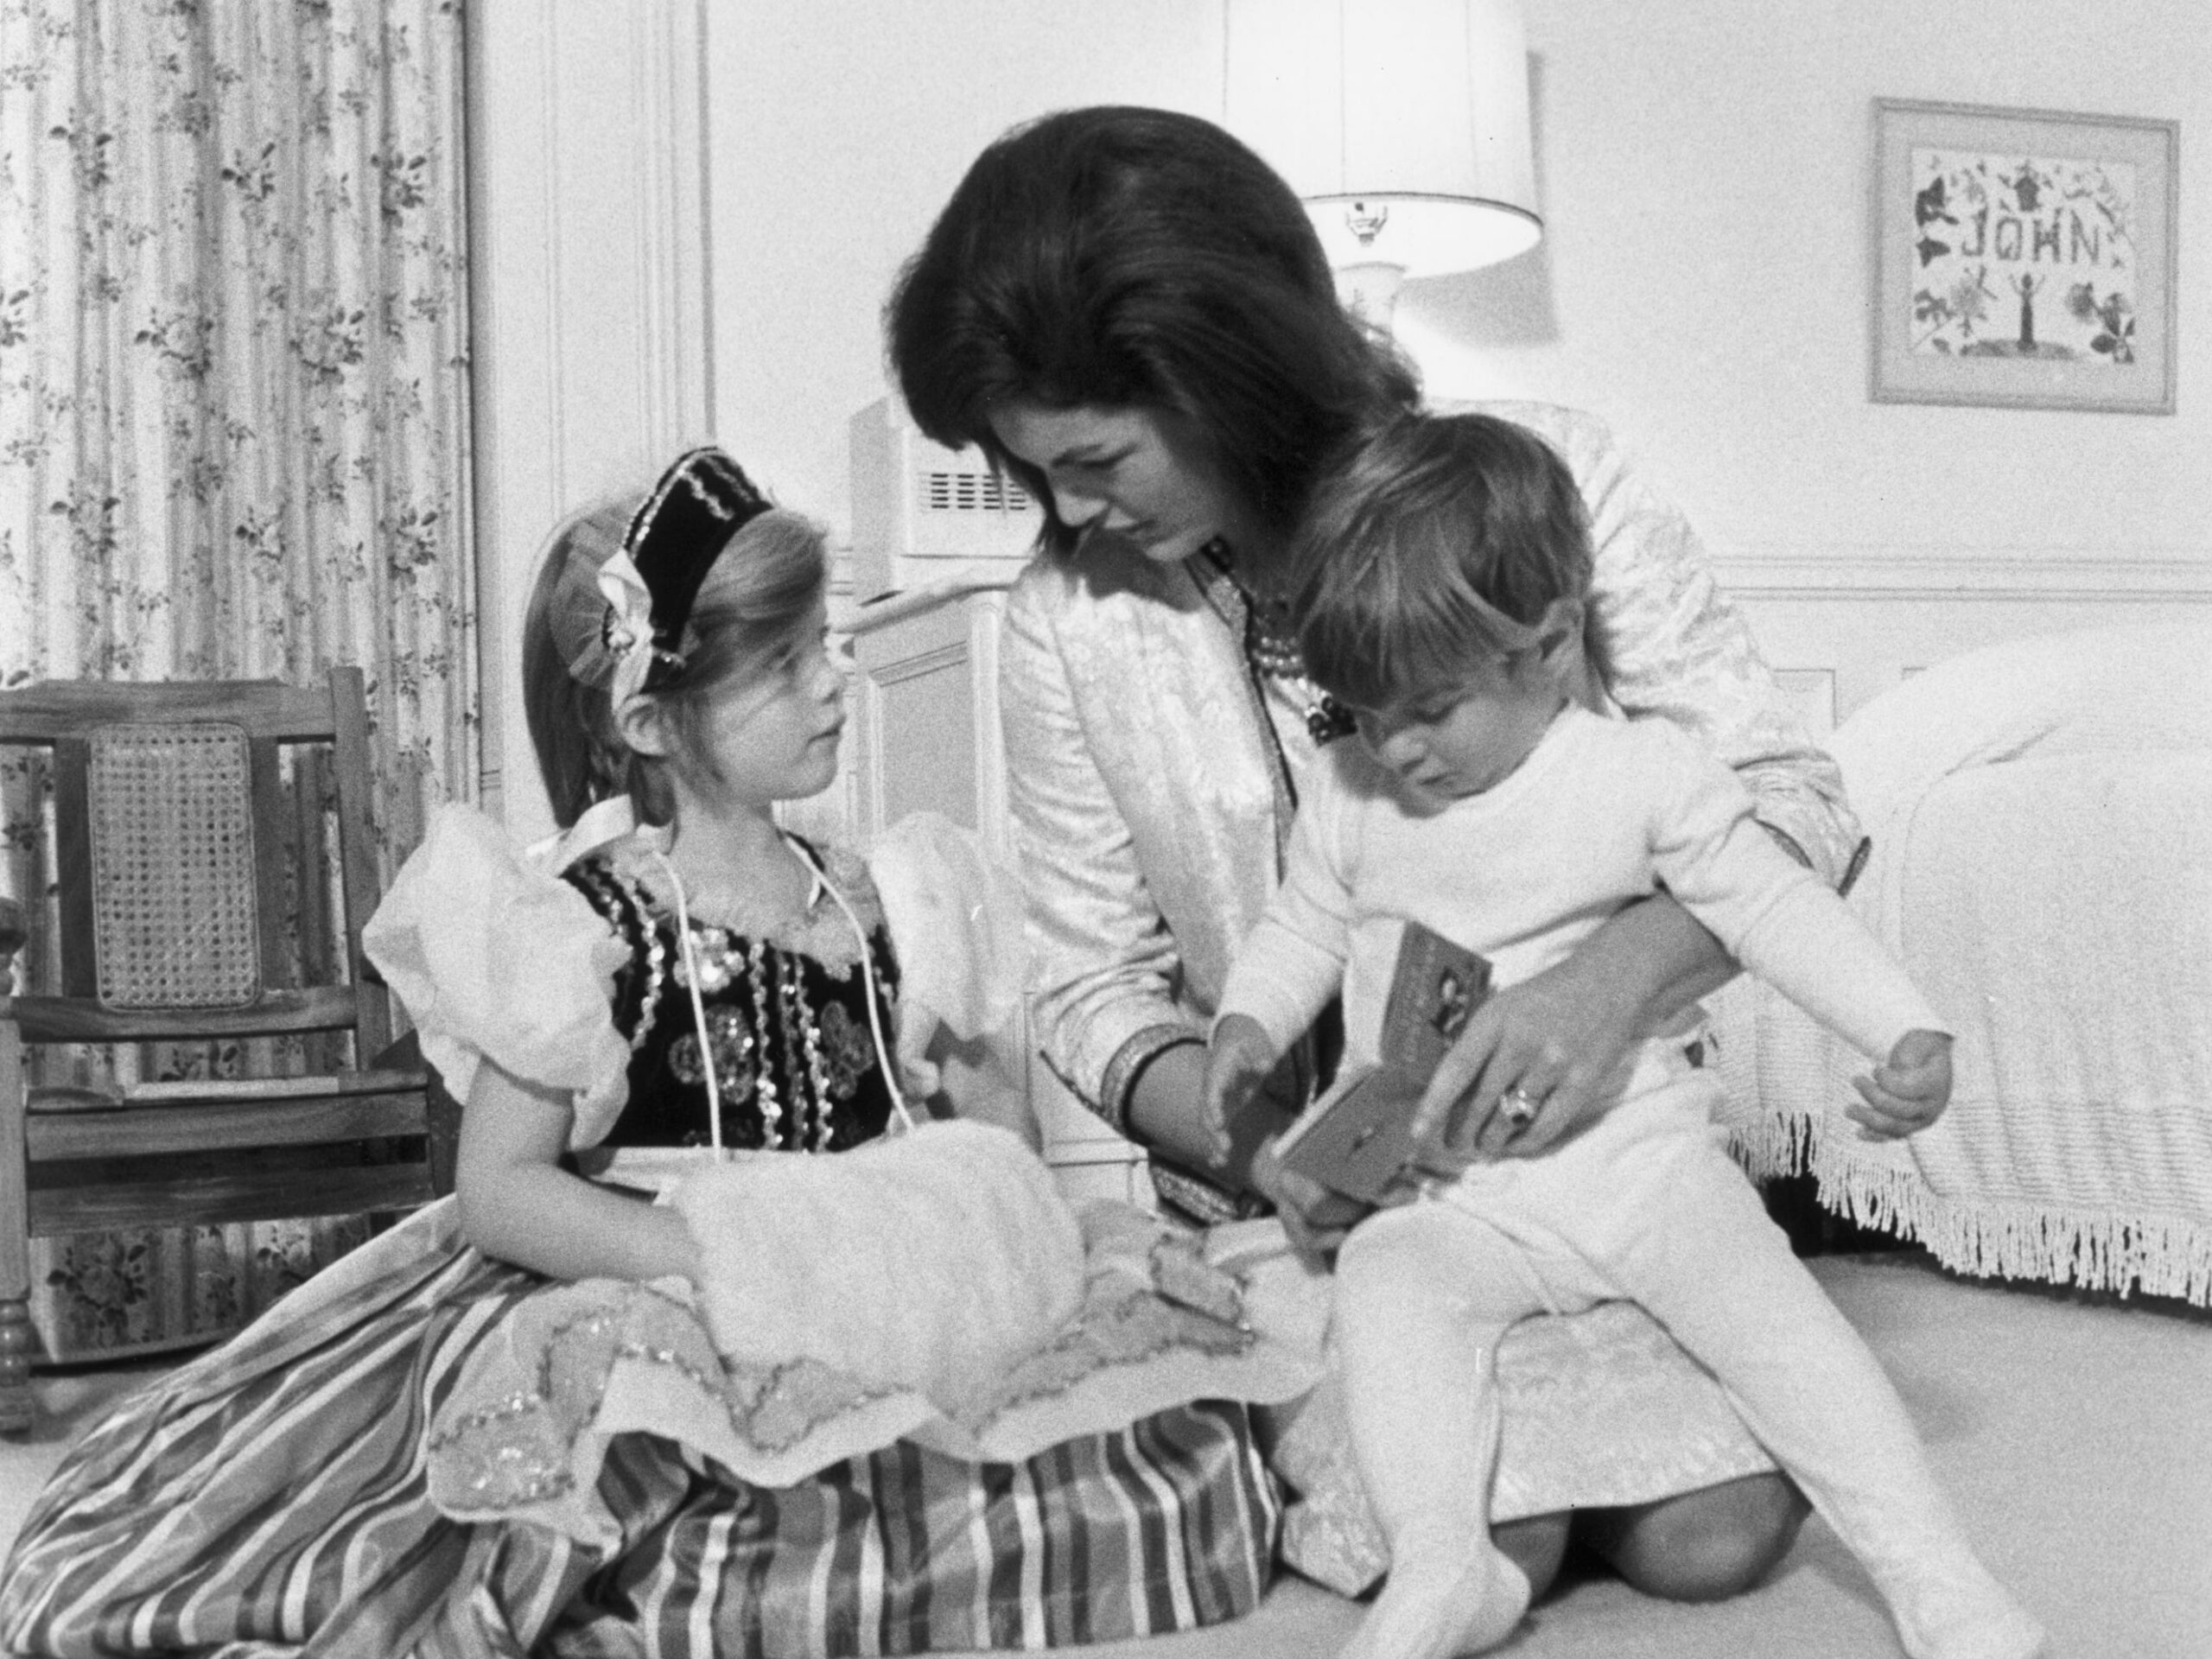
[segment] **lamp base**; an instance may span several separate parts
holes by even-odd
[[[1407,272],[1403,265],[1383,262],[1349,264],[1337,268],[1335,274],[1338,296],[1344,308],[1363,322],[1386,337],[1392,334],[1395,307]]]

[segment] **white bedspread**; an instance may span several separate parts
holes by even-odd
[[[2171,1294],[2212,1305],[2212,626],[2087,631],[1993,647],[1933,668],[1866,707],[1839,732],[1834,747],[1875,847],[1852,903],[1959,1030],[1955,1092],[1944,1120],[1906,1144],[1869,1144],[1842,1116],[1858,1058],[1764,987],[1732,987],[1719,1013],[1721,1063],[1739,1115],[1732,1127],[1758,1173],[1811,1167],[1830,1206],[1923,1240],[1945,1264],[1967,1271]]]

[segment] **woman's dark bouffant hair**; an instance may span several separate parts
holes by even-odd
[[[570,664],[594,659],[605,608],[595,582],[600,565],[620,548],[638,500],[610,500],[575,514],[556,531],[539,568],[523,626],[523,668],[525,718],[556,821],[564,830],[597,801],[627,793],[643,823],[667,823],[674,812],[666,760],[637,753],[621,739],[608,689],[576,679]],[[677,742],[673,764],[712,766],[702,741],[707,702],[715,690],[774,672],[800,645],[828,577],[824,538],[820,528],[797,513],[772,509],[744,524],[715,558],[695,600],[685,634],[684,666],[676,681],[653,694],[669,713]]]
[[[1323,458],[1368,423],[1413,405],[1418,392],[1411,371],[1339,305],[1329,264],[1304,208],[1287,184],[1243,143],[1205,119],[1155,109],[1103,106],[1062,111],[1008,131],[977,157],[900,277],[885,310],[889,353],[906,403],[921,430],[949,448],[976,443],[1046,504],[1046,545],[1066,552],[1076,537],[1055,515],[1041,474],[1005,453],[989,424],[992,408],[1012,399],[1060,409],[1083,404],[1160,410],[1185,418],[1224,482],[1280,540],[1295,526]]]
[[[1587,602],[1594,561],[1583,498],[1565,461],[1535,432],[1495,416],[1408,415],[1369,435],[1327,468],[1289,555],[1300,652],[1318,684],[1356,708],[1399,709],[1463,683],[1474,668],[1533,648],[1549,607],[1560,599]],[[1598,628],[1586,613],[1580,643],[1588,671],[1602,678],[1605,669]]]

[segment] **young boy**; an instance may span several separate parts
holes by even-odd
[[[1873,1135],[1904,1135],[1936,1120],[1949,1096],[1949,1034],[1840,900],[1761,830],[1736,776],[1669,721],[1609,720],[1580,705],[1591,554],[1578,496],[1565,466],[1533,433],[1489,416],[1412,417],[1381,431],[1322,486],[1296,550],[1297,611],[1308,671],[1357,714],[1359,741],[1326,749],[1306,785],[1281,888],[1236,963],[1214,1030],[1206,1095],[1216,1127],[1339,990],[1351,1070],[1371,1065],[1400,938],[1415,920],[1488,959],[1493,985],[1510,985],[1556,963],[1618,909],[1664,887],[1750,967],[1869,1054],[1882,1059],[1853,1112]],[[1499,1434],[1491,1365],[1503,1331],[1522,1316],[1624,1298],[1641,1303],[1730,1389],[1748,1424],[1870,1570],[1914,1659],[2023,1659],[2041,1650],[2042,1631],[1977,1561],[1934,1481],[1902,1405],[1879,1365],[1790,1252],[1710,1123],[1717,1087],[1688,1055],[1681,1032],[1648,1040],[1616,1081],[1617,1102],[1596,1122],[1537,1156],[1479,1163],[1356,1225],[1337,1259],[1334,1318],[1356,1455],[1393,1555],[1390,1576],[1346,1652],[1367,1659],[1435,1659],[1503,1641],[1526,1611],[1528,1580],[1490,1541],[1487,1498]],[[1528,1076],[1503,1099],[1509,1122],[1533,1117],[1543,1082]]]

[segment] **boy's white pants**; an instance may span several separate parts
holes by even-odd
[[[1511,1322],[1539,1312],[1573,1312],[1615,1298],[1640,1303],[1727,1389],[1748,1425],[1864,1564],[1893,1608],[1911,1653],[1947,1651],[1946,1630],[2012,1606],[1969,1549],[1886,1373],[1793,1254],[1709,1122],[1713,1085],[1700,1074],[1680,1072],[1630,1099],[1581,1135],[1538,1157],[1479,1165],[1412,1203],[1376,1213],[1357,1227],[1340,1251],[1335,1284],[1336,1329],[1356,1455],[1385,1533],[1485,1540],[1495,1440],[1489,1395],[1497,1342]]]

